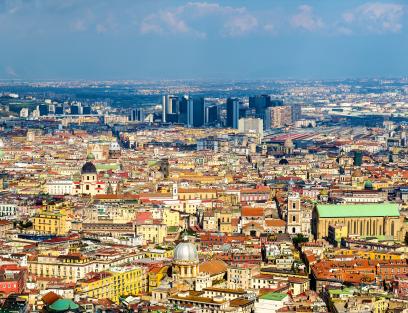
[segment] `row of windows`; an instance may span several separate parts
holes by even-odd
[[[5,207],[7,206],[0,206],[0,211],[15,211],[16,209],[16,207],[9,206]]]
[[[16,283],[10,284],[11,283],[7,284],[3,283],[4,284],[0,284],[0,288],[4,289],[8,288],[8,289],[12,288],[16,288],[17,286],[17,284]]]
[[[57,225],[59,221],[54,219],[53,220],[47,219],[36,219],[35,222],[37,224],[46,224],[50,225],[52,224]],[[52,223],[53,222],[55,223]]]

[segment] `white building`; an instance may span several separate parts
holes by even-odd
[[[239,132],[244,133],[255,133],[259,135],[261,138],[263,135],[263,120],[258,118],[240,118],[238,122],[238,128]]]
[[[50,195],[69,195],[73,194],[73,187],[74,185],[72,180],[54,180],[46,183],[46,192]]]
[[[23,118],[28,118],[29,116],[29,112],[28,108],[22,108],[20,111],[20,117]]]
[[[0,203],[0,216],[2,219],[7,218],[12,218],[16,217],[17,211],[17,206],[14,204],[4,203]]]
[[[274,313],[278,310],[284,307],[288,304],[289,300],[289,295],[284,293],[270,292],[259,297],[258,301],[255,304],[255,312],[260,313]]]

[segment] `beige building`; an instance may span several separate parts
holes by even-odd
[[[402,217],[400,215],[398,204],[386,203],[376,204],[371,204],[331,205],[317,205],[314,211],[313,216],[312,225],[315,238],[319,239],[328,237],[329,233],[329,226],[341,223],[347,227],[347,235],[372,236],[388,236],[392,237],[396,240],[401,240],[405,233],[402,229],[403,225]]]
[[[260,269],[258,265],[254,264],[245,263],[241,264],[237,263],[239,264],[232,265],[228,267],[227,278],[227,284],[228,288],[233,289],[242,289],[247,290],[251,288],[251,281],[252,277],[259,274]]]
[[[165,224],[139,224],[141,225],[136,225],[136,234],[139,235],[143,236],[144,240],[151,242],[149,243],[159,244],[163,243],[165,238],[167,235],[167,225]]]

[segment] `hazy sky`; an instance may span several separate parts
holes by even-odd
[[[408,1],[311,0],[307,1],[287,0],[213,1],[97,0],[0,0],[0,79],[189,79],[193,78],[230,79],[287,78],[332,78],[386,76],[406,76],[408,72]]]

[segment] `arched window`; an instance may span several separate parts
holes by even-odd
[[[292,233],[296,233],[296,228],[294,226],[292,229]]]
[[[292,217],[292,221],[295,222],[296,222],[296,216],[295,215]]]

